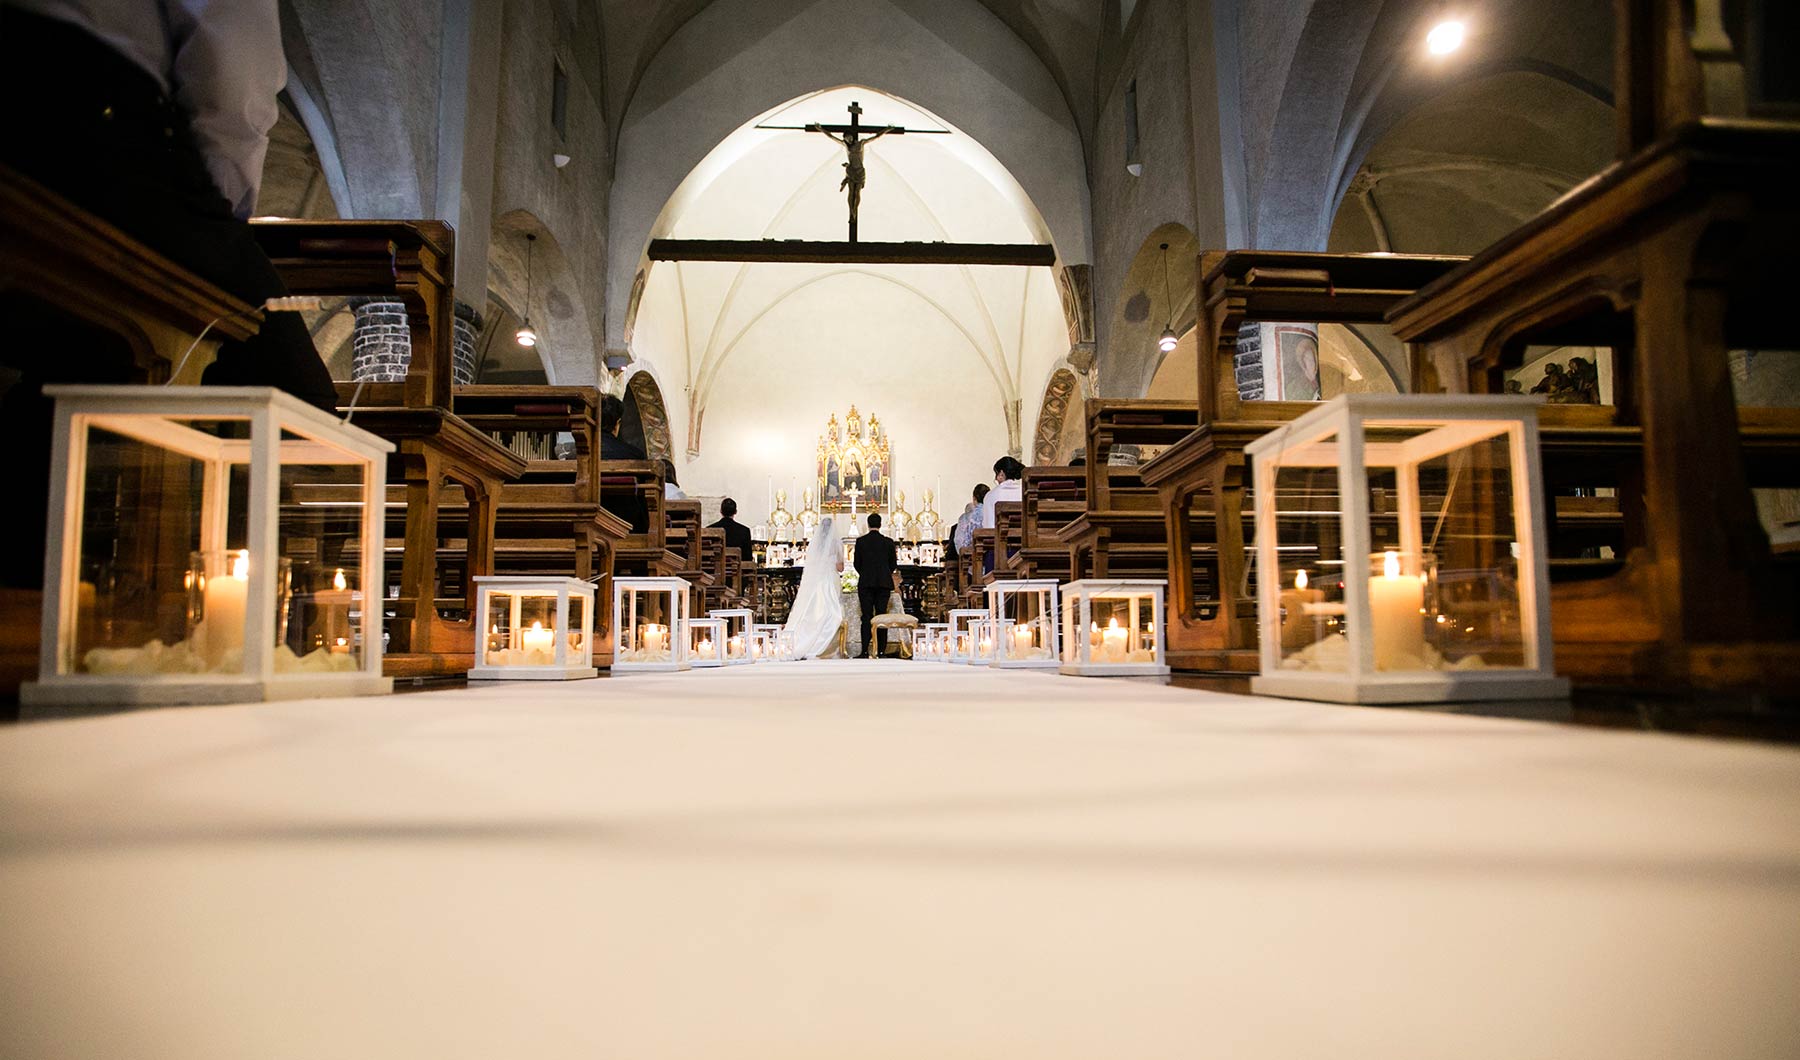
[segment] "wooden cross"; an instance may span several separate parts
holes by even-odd
[[[858,216],[861,194],[867,180],[864,159],[864,150],[867,144],[885,135],[916,134],[948,134],[949,130],[937,129],[908,129],[898,126],[865,126],[860,123],[862,109],[859,102],[853,100],[849,106],[850,120],[849,124],[832,124],[812,123],[802,126],[756,126],[761,129],[800,131],[823,134],[845,148],[847,160],[843,165],[845,176],[839,190],[848,190],[848,220],[849,242],[855,244],[858,239]]]

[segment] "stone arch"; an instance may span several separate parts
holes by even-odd
[[[1067,459],[1070,454],[1063,451],[1060,442],[1065,432],[1065,426],[1071,407],[1079,416],[1082,405],[1079,381],[1075,374],[1067,368],[1058,368],[1053,371],[1044,391],[1034,435],[1032,462],[1038,465],[1051,465]]]
[[[637,371],[627,379],[624,389],[625,416],[620,429],[621,439],[640,447],[650,460],[673,459],[673,450],[668,412],[661,389],[653,375],[647,371]]]
[[[672,198],[713,149],[747,121],[801,97],[843,85],[863,85],[911,101],[961,130],[997,160],[998,178],[1014,180],[1041,216],[1046,235],[1064,264],[1089,261],[1092,232],[1080,130],[1052,73],[1026,44],[978,0],[962,0],[925,7],[884,0],[851,0],[826,6],[806,0],[718,0],[680,26],[647,64],[621,121],[610,211],[606,313],[608,346],[624,346],[633,281],[645,263],[644,252]],[[859,33],[845,39],[838,30],[844,24],[857,24]],[[817,44],[827,37],[837,42],[828,49]]]
[[[1193,328],[1197,315],[1197,271],[1200,249],[1194,233],[1178,221],[1157,226],[1146,236],[1132,260],[1114,300],[1107,338],[1108,348],[1100,354],[1100,391],[1110,397],[1142,397],[1166,355],[1157,345],[1164,328],[1172,326],[1179,336]]]
[[[556,234],[529,210],[513,210],[496,218],[489,246],[487,306],[484,313],[495,336],[487,345],[489,363],[511,374],[536,366],[551,383],[586,383],[596,379],[597,348],[579,279]],[[537,346],[527,351],[510,338],[526,317],[540,336]]]

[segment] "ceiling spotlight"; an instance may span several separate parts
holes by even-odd
[[[1447,55],[1459,49],[1465,42],[1467,35],[1467,26],[1462,20],[1454,18],[1445,18],[1432,27],[1426,36],[1426,45],[1429,53],[1438,56]]]

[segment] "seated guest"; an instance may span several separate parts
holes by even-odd
[[[751,560],[753,553],[753,543],[750,529],[735,520],[738,508],[734,498],[727,497],[720,503],[721,518],[709,527],[725,530],[727,547],[736,549],[745,561]]]
[[[997,460],[994,465],[996,484],[983,500],[981,512],[981,526],[985,529],[996,528],[995,504],[1022,500],[1022,484],[1023,466],[1019,460],[1008,455]],[[1002,542],[996,541],[994,549],[985,556],[984,570],[990,572],[995,568],[996,554]]]
[[[1010,456],[1003,456],[994,463],[995,488],[988,493],[982,502],[980,526],[985,529],[993,529],[996,525],[994,508],[997,503],[1018,501],[1022,499],[1021,482],[1024,468],[1020,461]]]
[[[664,485],[665,499],[670,500],[686,500],[686,494],[679,488],[676,477],[676,469],[672,459],[664,457],[660,461],[660,467],[665,481]]]
[[[600,402],[601,436],[601,460],[640,461],[645,459],[644,453],[618,437],[624,414],[624,403],[616,396],[604,394]],[[621,496],[621,490],[615,486],[610,493],[602,480],[602,501],[606,508],[630,523],[633,534],[642,534],[648,531],[648,512],[643,500],[634,490],[627,496]]]
[[[973,498],[959,518],[951,536],[952,549],[956,552],[966,551],[972,543],[973,532],[980,527],[983,502],[991,488],[984,483],[975,485],[973,492]]]
[[[645,453],[619,437],[625,410],[622,400],[610,393],[601,396],[600,406],[602,451],[600,456],[605,460],[646,460]]]

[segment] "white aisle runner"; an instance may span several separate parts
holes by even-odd
[[[179,1058],[392,1057],[1152,1058],[1789,1056],[1800,1037],[1800,754],[1784,749],[1488,719],[1255,700],[1157,687],[899,662],[821,662],[342,701],[152,712],[0,729],[0,1056]]]

